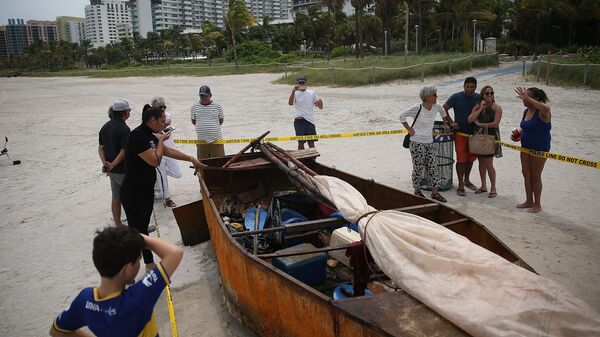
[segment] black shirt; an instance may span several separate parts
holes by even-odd
[[[121,150],[125,148],[130,133],[130,129],[126,124],[122,117],[113,117],[111,120],[104,124],[99,133],[99,145],[104,146],[105,157],[107,161],[112,162],[117,156]],[[118,173],[125,173],[125,163],[123,162],[113,168],[111,172]]]
[[[138,155],[151,148],[156,148],[158,140],[153,134],[151,129],[145,124],[142,124],[130,132],[125,151],[125,161],[127,168],[126,176],[123,183],[122,190],[135,191],[140,192],[149,190],[153,191],[154,185],[156,181],[156,174],[155,167],[148,164]]]

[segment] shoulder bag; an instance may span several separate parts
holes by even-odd
[[[495,135],[488,135],[488,128],[481,128],[474,134],[469,136],[469,150],[471,154],[482,155],[490,155],[494,154],[495,150]]]
[[[411,135],[410,134],[406,134],[403,140],[403,147],[405,148],[409,148],[410,144],[410,139]],[[415,118],[411,126],[411,130],[414,125],[419,115],[422,108],[422,105],[420,105],[419,109]]]

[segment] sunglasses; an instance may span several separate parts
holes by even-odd
[[[437,93],[434,93],[429,96],[436,97],[437,97]]]
[[[484,95],[489,96],[493,96],[494,94],[494,92],[485,92]]]
[[[159,108],[164,109],[168,108],[167,107],[166,105],[162,105],[160,106],[159,107]]]
[[[307,83],[304,81],[298,81],[297,84],[301,85],[305,85]]]

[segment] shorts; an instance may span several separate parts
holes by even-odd
[[[294,127],[296,135],[296,136],[315,135],[316,135],[316,128],[314,124],[309,122],[303,118],[298,118],[294,120]],[[304,140],[299,140],[298,142],[302,143],[307,142]],[[309,140],[312,141],[318,141],[318,139],[313,139],[315,140]]]
[[[120,191],[125,175],[125,173],[114,173],[108,172],[108,177],[109,175],[111,185],[112,199],[116,200],[120,200]]]
[[[461,163],[473,162],[477,159],[477,155],[471,154],[469,150],[469,138],[464,136],[459,135],[455,135],[455,150],[457,157],[456,163]]]
[[[196,144],[197,148],[197,156],[198,160],[204,159],[207,158],[220,157],[225,156],[224,148],[224,144]]]

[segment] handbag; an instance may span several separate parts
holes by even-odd
[[[488,128],[480,128],[477,133],[469,136],[469,150],[471,154],[482,155],[490,155],[494,154],[495,150],[495,135],[488,135]]]
[[[410,144],[410,134],[406,134],[403,140],[403,147],[405,148],[409,148]],[[422,108],[422,105],[420,105],[419,109],[415,118],[411,126],[411,130],[414,125],[419,115]]]

